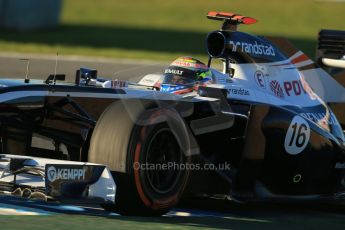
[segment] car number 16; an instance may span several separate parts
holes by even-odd
[[[295,155],[300,153],[304,150],[307,145],[309,141],[310,135],[310,128],[308,123],[306,120],[299,116],[295,116],[292,120],[289,127],[285,137],[285,142],[284,144],[286,152],[292,155]]]

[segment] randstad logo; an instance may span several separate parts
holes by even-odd
[[[258,55],[275,56],[275,52],[273,46],[271,45],[266,45],[257,43],[257,41],[255,41],[255,44],[243,42],[235,42],[230,40],[228,44],[232,45],[232,51],[235,52],[239,50],[246,53]]]

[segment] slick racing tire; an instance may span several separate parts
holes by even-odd
[[[107,108],[101,116],[97,123],[91,138],[89,153],[89,161],[107,165],[113,173],[113,175],[117,188],[116,187],[115,205],[110,205],[102,206],[108,211],[114,211],[124,215],[130,215],[153,216],[162,215],[171,209],[179,200],[188,181],[189,175],[186,165],[190,160],[190,156],[187,156],[189,146],[188,141],[189,136],[184,122],[177,111],[172,108],[150,107],[149,103],[140,101],[127,101],[114,102]]]

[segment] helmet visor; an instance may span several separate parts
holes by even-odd
[[[165,74],[164,77],[163,84],[180,85],[185,85],[194,84],[196,80],[189,78],[178,75],[170,74]]]

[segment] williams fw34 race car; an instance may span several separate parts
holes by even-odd
[[[207,66],[194,61],[190,62],[179,61],[179,66],[207,68],[208,83],[199,85],[188,92],[180,82],[166,84],[166,77],[183,75],[185,70],[169,67],[163,75],[147,75],[137,83],[105,79],[97,76],[97,70],[82,68],[78,70],[74,83],[61,83],[65,75],[53,74],[44,81],[25,78],[21,80],[0,79],[0,120],[1,124],[0,189],[4,194],[60,201],[90,202],[99,204],[106,209],[129,215],[161,215],[173,207],[182,197],[199,196],[224,196],[240,202],[253,201],[302,201],[342,203],[345,198],[345,140],[343,132],[345,125],[345,75],[341,68],[345,67],[345,32],[322,29],[319,35],[316,63],[284,39],[260,37],[237,31],[237,25],[256,23],[255,19],[230,13],[209,12],[207,18],[222,21],[222,28],[208,34],[206,42],[209,59]],[[213,60],[222,61],[223,69],[212,68]]]

